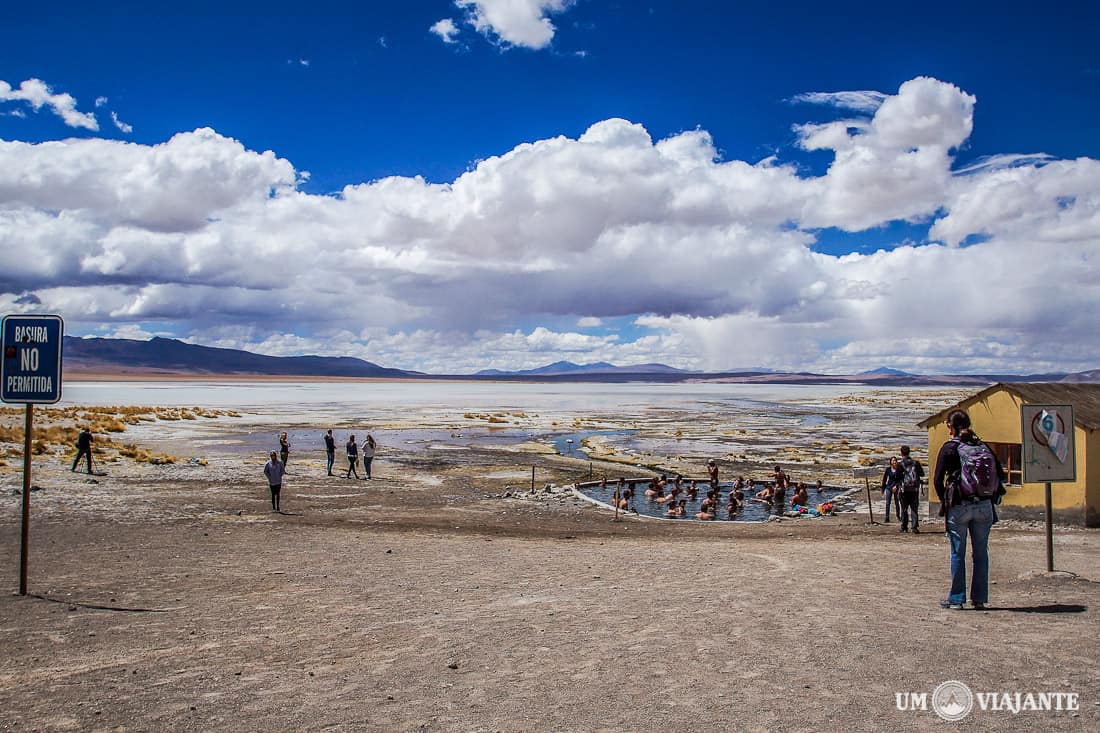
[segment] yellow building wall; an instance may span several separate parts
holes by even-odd
[[[1076,481],[1052,483],[1052,508],[1064,518],[1077,523],[1086,523],[1086,517],[1100,521],[1100,475],[1093,479],[1091,489],[1088,484],[1087,457],[1090,451],[1100,451],[1100,435],[1075,425]],[[970,416],[974,432],[984,441],[1003,443],[1022,443],[1020,416],[1021,401],[1014,395],[1004,390],[997,390],[980,399],[976,397],[963,402],[962,406]],[[1024,508],[1045,510],[1045,483],[1026,483],[1021,486],[1006,485],[1007,492],[1002,501],[1002,508]],[[942,445],[951,438],[942,420],[928,429],[929,444],[930,478],[929,501],[938,505],[938,498],[930,483],[936,457]]]

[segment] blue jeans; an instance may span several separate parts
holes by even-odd
[[[945,522],[950,543],[951,586],[947,601],[962,604],[966,599],[966,548],[968,533],[972,546],[972,577],[970,591],[970,601],[976,603],[988,603],[988,573],[989,569],[988,538],[994,520],[992,501],[985,500],[977,503],[965,503],[949,508]]]
[[[883,492],[885,500],[885,520],[888,524],[890,520],[891,505],[894,500],[894,489],[890,488],[885,488]]]

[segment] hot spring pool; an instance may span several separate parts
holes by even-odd
[[[672,521],[764,521],[776,513],[771,506],[751,498],[765,486],[762,482],[756,482],[744,488],[745,506],[732,520],[728,518],[727,509],[729,495],[734,482],[720,482],[719,487],[721,494],[718,514],[716,520],[701,520],[694,518],[709,488],[709,483],[705,480],[696,479],[699,489],[696,499],[692,500],[683,493],[677,498],[687,498],[685,516],[672,518],[666,515],[668,506],[643,495],[649,484],[649,479],[635,478],[635,496],[627,513],[636,513],[640,515]],[[585,496],[608,507],[609,511],[613,511],[613,499],[616,486],[616,481],[608,481],[606,488],[599,482],[577,483],[576,489]],[[825,486],[818,492],[813,484],[807,488],[809,495],[808,507],[814,507],[848,492],[850,489]],[[786,509],[790,508],[790,498],[794,489],[788,489],[786,499]],[[690,484],[690,479],[686,479],[683,486]],[[627,479],[625,485],[629,485],[632,479]]]

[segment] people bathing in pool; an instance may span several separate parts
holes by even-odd
[[[802,482],[798,482],[791,500],[791,507],[808,506],[808,492],[804,483]]]
[[[777,512],[783,512],[789,508],[810,507],[809,495],[810,489],[805,482],[795,482],[776,465],[776,471],[787,485],[782,487],[770,481],[764,483],[760,490],[746,496],[746,489],[753,490],[757,483],[740,475],[730,485],[728,498],[725,502],[721,489],[712,489],[707,492],[699,506],[699,512],[693,516],[698,519],[716,519],[721,511],[731,520],[744,510],[747,501],[755,501],[767,505]],[[699,481],[687,479],[677,474],[672,480],[663,475],[649,480],[644,495],[649,501],[665,508],[664,514],[669,517],[688,516],[687,504],[698,499]],[[619,478],[608,502],[622,510],[637,511],[633,504],[637,482]],[[816,479],[813,489],[820,495],[825,489],[822,479]],[[611,489],[611,482],[605,479],[600,482],[602,487]],[[787,501],[788,488],[790,494],[789,505]]]
[[[773,490],[772,497],[772,506],[775,511],[780,512],[784,511],[786,507],[785,503],[786,499],[787,487],[781,487],[777,485]]]
[[[739,500],[735,493],[731,493],[729,499],[727,506],[727,515],[729,519],[734,519],[743,508],[743,500]]]
[[[687,499],[682,499],[677,503],[670,505],[666,512],[666,516],[673,517],[682,517],[686,515],[686,507]]]
[[[677,501],[678,497],[681,492],[679,488],[675,486],[673,486],[668,495],[656,497],[655,501],[660,504],[667,504],[665,503],[673,504]]]
[[[785,490],[789,487],[789,478],[786,473],[782,470],[780,465],[775,465],[773,475],[776,487]]]

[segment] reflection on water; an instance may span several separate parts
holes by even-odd
[[[607,437],[630,436],[635,434],[639,431],[633,430],[600,430],[565,433],[551,437],[551,443],[556,451],[563,456],[583,456],[582,443],[587,438],[597,436]]]
[[[729,494],[733,483],[719,483],[721,495],[717,520],[699,520],[695,518],[710,486],[704,480],[698,480],[699,492],[695,500],[687,499],[685,517],[672,519],[665,514],[669,507],[643,495],[648,485],[648,479],[635,481],[635,496],[630,510],[642,515],[675,521],[689,520],[694,521],[763,521],[775,513],[771,505],[751,498],[764,487],[759,483],[744,487],[745,504],[740,513],[730,520],[727,511]],[[613,505],[615,482],[608,482],[606,488],[599,483],[579,485],[578,489],[587,496],[608,505]],[[815,507],[823,502],[832,500],[848,489],[825,486],[819,493],[812,485],[809,489],[809,506]],[[687,498],[682,492],[679,498]],[[788,499],[786,509],[790,508]]]

